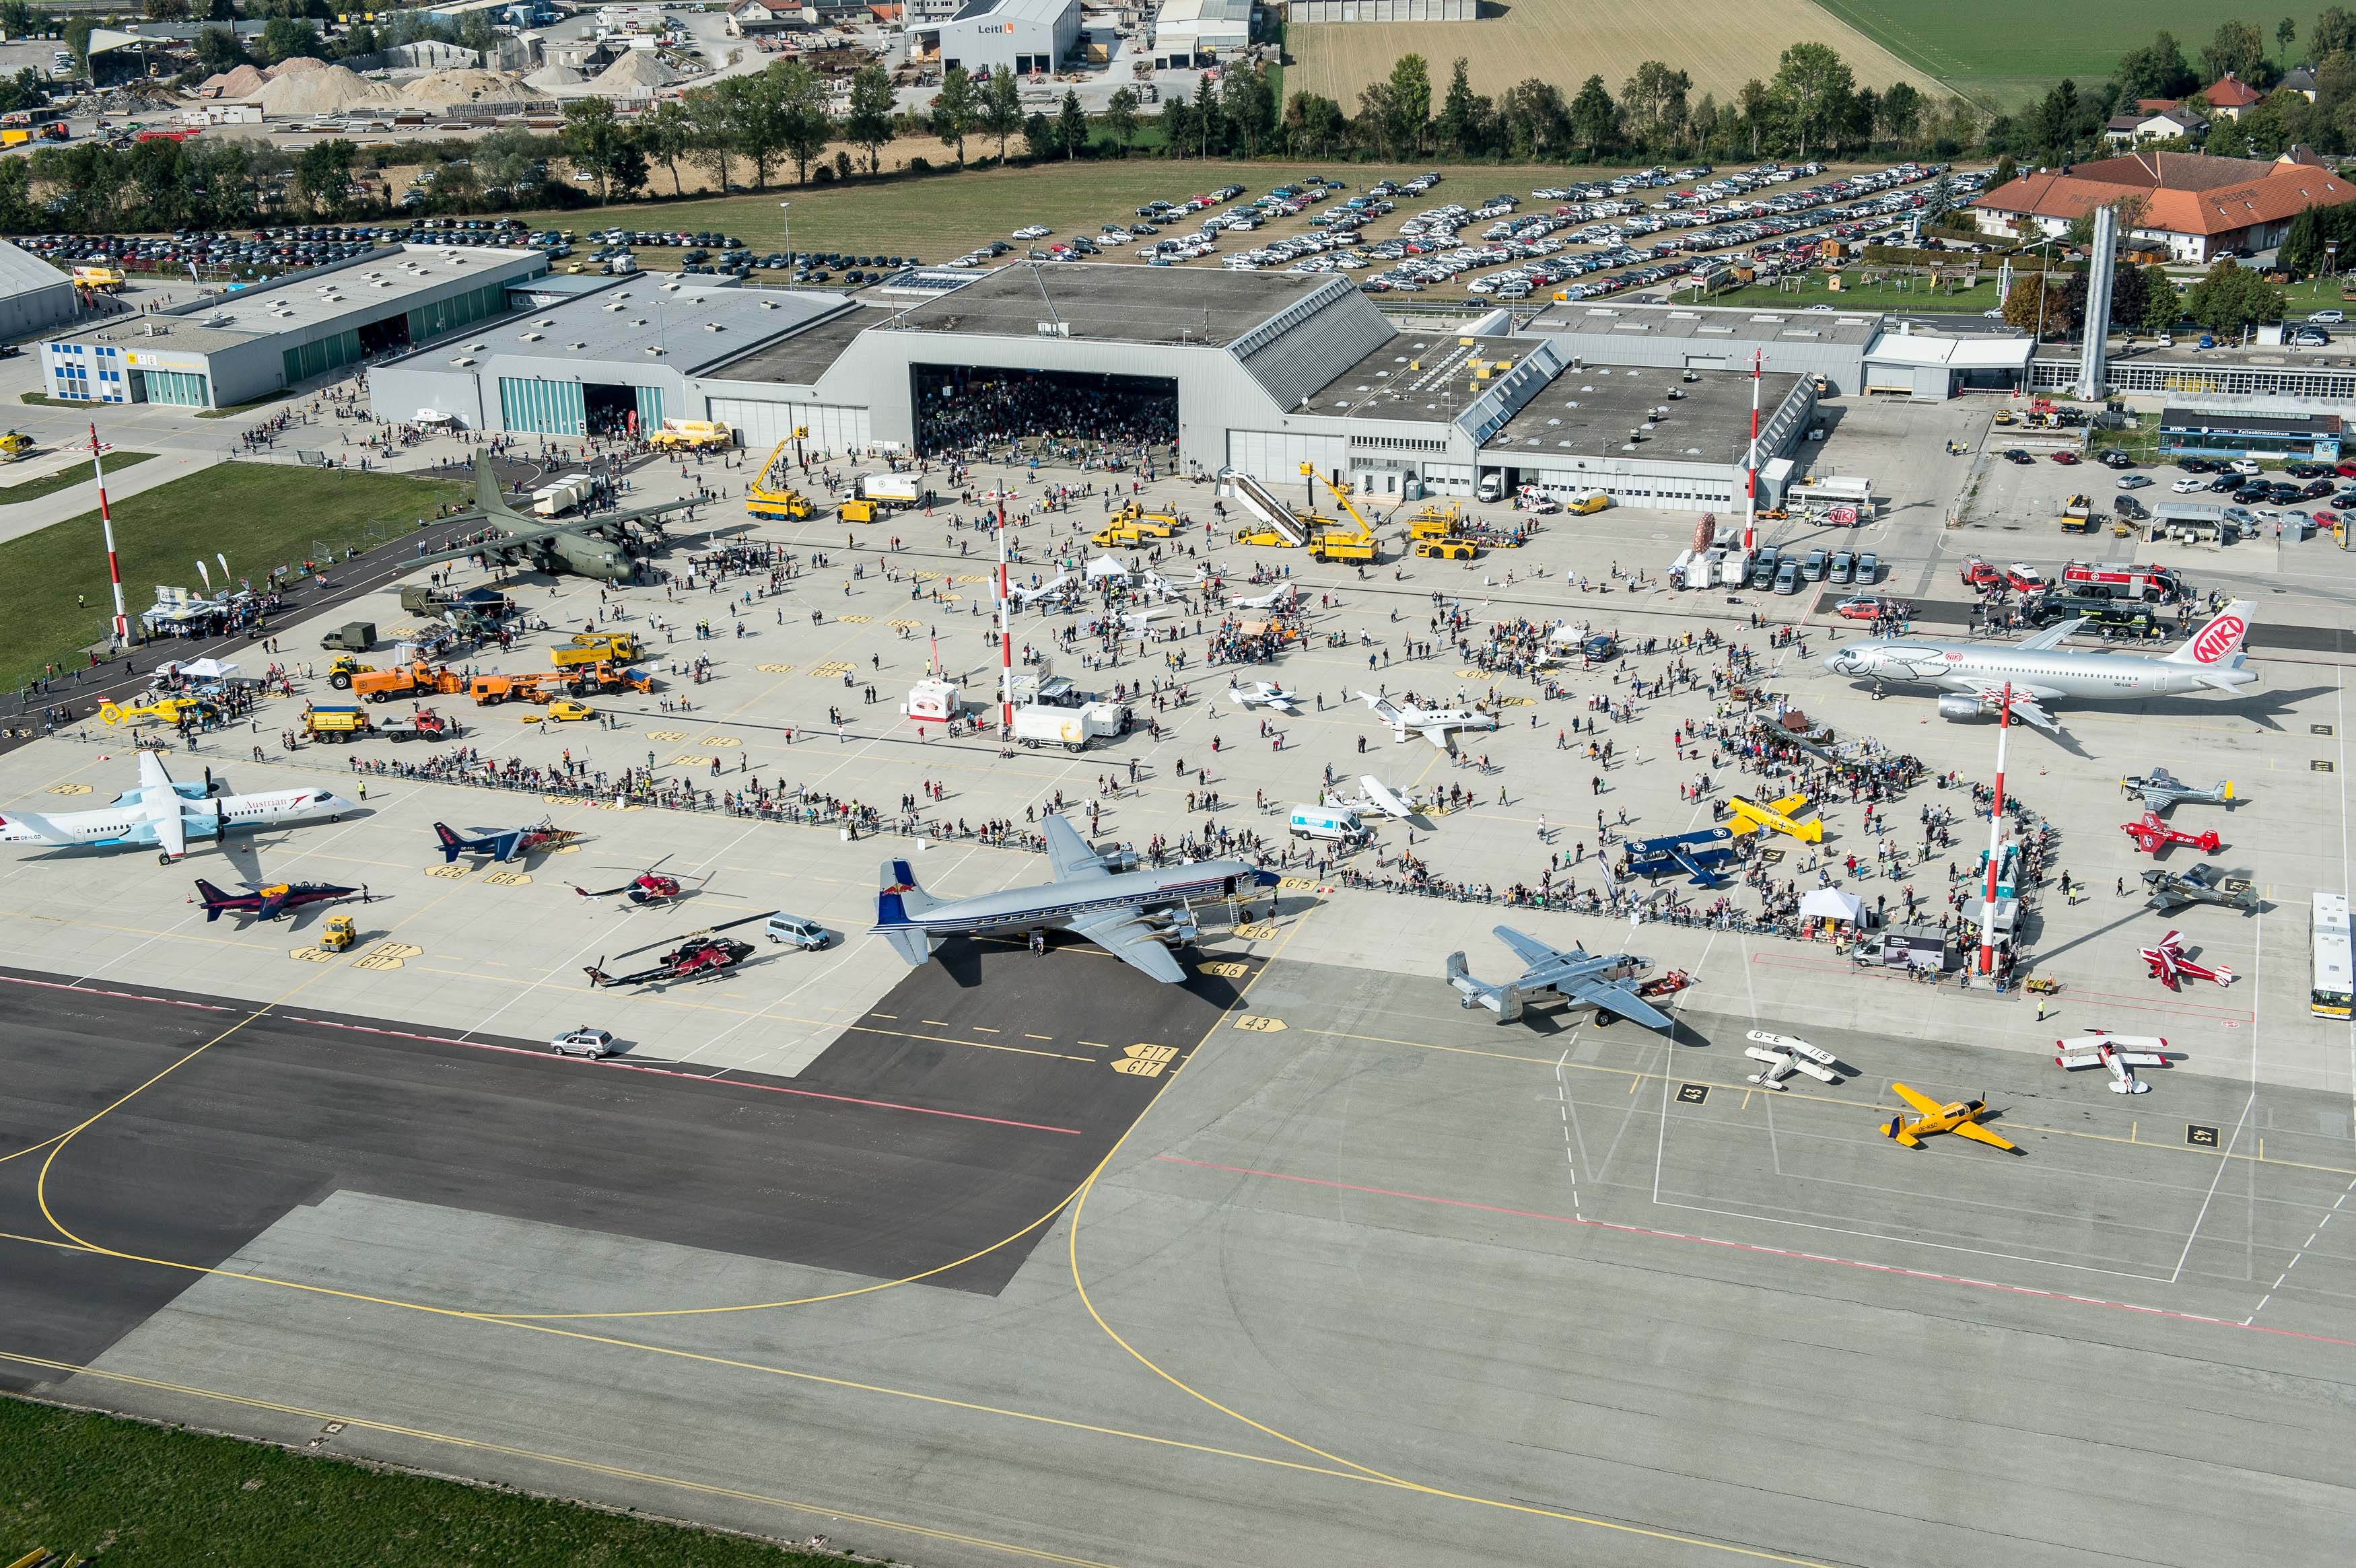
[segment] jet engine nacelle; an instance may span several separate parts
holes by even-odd
[[[1958,720],[1980,718],[1987,711],[1976,697],[1956,694],[1940,696],[1937,700],[1937,713],[1944,720]]]

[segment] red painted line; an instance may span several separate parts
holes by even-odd
[[[1562,1215],[1215,1163],[1163,1154],[1156,1160],[1227,1173],[1614,1232],[2051,1301],[2103,1307],[2179,1321],[2356,1349],[2356,1339],[2233,1321],[2230,1319],[1904,1267],[1574,1216]]]
[[[1082,1136],[1079,1129],[890,1102],[732,1079],[727,1087],[908,1113],[1068,1136]],[[479,1051],[540,1058],[550,1054],[541,1051],[294,1015],[279,1015],[293,1022]],[[673,1068],[601,1059],[580,1059],[579,1065],[667,1076],[704,1083],[718,1083],[717,1075],[682,1072]]]
[[[189,1008],[222,1012],[239,1010],[230,1007],[84,986],[79,984],[38,980],[26,977],[0,976],[0,979],[11,984]]]

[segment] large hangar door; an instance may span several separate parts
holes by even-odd
[[[1330,476],[1351,472],[1351,461],[1345,437],[1231,430],[1228,434],[1226,464],[1271,484],[1299,479],[1301,464],[1312,463],[1320,473]]]
[[[711,418],[735,430],[744,449],[766,451],[791,436],[796,427],[807,428],[806,445],[814,452],[846,453],[863,450],[871,441],[869,411],[834,406],[797,404],[757,400],[712,398],[710,402]]]

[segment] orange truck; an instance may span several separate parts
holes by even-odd
[[[642,671],[605,659],[591,666],[574,666],[562,673],[571,695],[578,697],[623,691],[651,692],[653,678]]]
[[[357,672],[352,675],[349,688],[354,697],[379,703],[400,698],[411,698],[431,694],[455,694],[466,688],[465,678],[448,668],[420,663],[378,671]]]
[[[545,704],[559,696],[564,688],[564,677],[559,671],[519,675],[487,673],[473,677],[465,689],[478,705],[490,706],[511,700]]]

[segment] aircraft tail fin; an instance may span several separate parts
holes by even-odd
[[[2212,670],[2234,667],[2250,628],[2250,616],[2254,607],[2252,601],[2237,599],[2230,603],[2193,634],[2186,643],[2163,656],[2163,662]]]
[[[910,862],[905,859],[893,859],[882,863],[879,869],[879,911],[886,899],[902,912],[900,919],[919,915],[936,906],[940,901],[927,893],[918,885]],[[879,914],[879,920],[889,923],[889,918]]]
[[[447,825],[438,822],[433,824],[446,864],[453,863],[465,847],[464,842]]]
[[[2230,803],[2235,798],[2233,783],[2230,779],[2222,782],[2219,787],[2220,803]]]
[[[504,487],[493,469],[487,453],[478,453],[476,461],[476,505],[477,509],[489,516],[517,517],[505,499]]]
[[[1522,1011],[1524,997],[1515,984],[1494,985],[1482,982],[1469,974],[1464,952],[1461,951],[1451,954],[1446,962],[1446,973],[1449,983],[1462,995],[1462,1007],[1485,1007],[1497,1014],[1500,1022],[1508,1023],[1517,1020]]]
[[[225,907],[231,896],[204,879],[198,879],[196,886],[204,907],[208,923],[216,922],[224,912]]]

